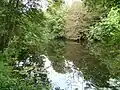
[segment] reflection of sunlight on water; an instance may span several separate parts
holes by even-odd
[[[75,67],[73,63],[69,61],[65,61],[66,68],[67,67],[68,67],[72,70],[71,72],[67,71],[65,72],[67,73],[62,74],[55,71],[52,66],[51,62],[47,57],[43,55],[45,58],[43,60],[45,61],[45,65],[44,67],[47,71],[48,77],[51,82],[54,89],[57,87],[61,88],[59,89],[62,90],[94,90],[94,89],[90,84],[90,82],[85,81],[83,77],[82,72],[79,71],[75,69]]]

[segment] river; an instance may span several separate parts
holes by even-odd
[[[91,52],[87,46],[88,45],[84,42],[81,44],[76,42],[66,41],[53,41],[52,44],[48,45],[50,46],[48,56],[50,61],[48,62],[52,63],[51,65],[52,70],[54,70],[54,73],[49,74],[49,76],[53,76],[52,78],[50,77],[52,83],[56,84],[61,90],[118,90],[120,89],[115,89],[114,85],[115,86],[116,84],[112,82],[117,80],[113,79],[112,78],[112,77],[106,64],[102,63],[102,61],[97,57],[93,54]],[[110,84],[114,84],[113,86]],[[54,74],[55,73],[55,76]]]
[[[37,58],[39,55],[31,56],[28,57],[25,62],[21,61],[18,66],[22,66],[22,64],[30,66],[27,72],[29,72],[27,77],[35,77],[36,79],[35,75],[39,74],[43,82],[49,82],[50,85],[51,83],[52,90],[120,90],[120,86],[119,88],[120,82],[113,78],[106,64],[101,61],[100,59],[90,52],[89,48],[88,48],[86,43],[82,43],[82,44],[76,42],[59,40],[53,40],[47,45],[46,54],[39,56],[42,57],[43,58]],[[34,62],[31,62],[30,57],[33,57]],[[31,70],[29,69],[32,68]],[[41,68],[42,66],[42,70]]]

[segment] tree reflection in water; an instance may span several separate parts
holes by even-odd
[[[45,55],[40,55],[40,53],[30,54],[26,54],[29,56],[24,56],[23,60],[19,61],[15,66],[14,72],[18,72],[15,70],[19,70],[19,74],[25,78],[25,80],[31,80],[31,84],[35,85],[36,86],[40,84],[41,84],[44,86],[51,86],[56,90],[99,90],[99,88],[111,88],[111,90],[118,90],[113,86],[111,86],[108,82],[112,77],[108,69],[104,63],[101,63],[101,60],[97,57],[90,53],[88,49],[85,45],[81,45],[75,42],[67,42],[60,40],[54,40],[56,41],[51,41],[48,45],[46,57]]]
[[[53,66],[53,68],[57,71],[55,72],[64,73],[66,72],[65,65],[65,60],[69,60],[74,63],[75,67],[80,69],[78,70],[81,71],[83,73],[84,77],[85,80],[88,81],[92,82],[92,86],[96,87],[97,89],[100,88],[105,88],[103,87],[109,88],[113,88],[115,87],[111,87],[108,82],[111,77],[112,79],[112,76],[111,76],[109,71],[107,67],[104,63],[101,63],[101,60],[97,57],[95,55],[91,54],[87,47],[88,46],[82,45],[79,44],[79,43],[67,41],[63,41],[59,40],[61,41],[56,41],[52,42],[52,44],[48,45],[52,48],[49,48],[48,56],[49,56]],[[89,84],[86,84],[86,90],[87,90],[87,87],[89,87]],[[68,69],[70,68],[68,67],[67,67]]]

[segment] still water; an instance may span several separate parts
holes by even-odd
[[[44,55],[45,59],[44,57],[45,64],[44,68],[47,70],[47,74],[50,81],[52,85],[53,90],[95,90],[95,88],[91,85],[92,83],[88,81],[84,80],[84,77],[81,71],[79,71],[79,69],[74,66],[76,65],[72,64],[74,63],[67,60],[66,59],[64,63],[65,63],[64,71],[65,70],[66,72],[65,73],[61,73],[57,72],[54,70],[50,60],[45,56]]]
[[[80,53],[82,54],[84,50],[82,48],[79,43],[73,42],[69,42],[65,43],[65,44],[64,46],[64,42],[55,43],[58,45],[55,45],[49,50],[50,52],[49,56],[44,58],[45,63],[45,67],[48,73],[48,77],[51,82],[54,89],[55,90],[95,90],[95,88],[90,81],[85,80],[84,77],[83,73],[80,71],[78,67],[76,67],[76,66],[73,62],[76,60],[80,60],[80,58],[82,55],[80,57]],[[59,52],[54,51],[52,52],[51,52],[54,48],[58,49]],[[52,46],[51,44],[50,46]],[[58,47],[55,47],[56,46]],[[52,58],[49,58],[50,57]]]
[[[49,79],[51,82],[54,89],[56,88],[56,90],[120,90],[119,86],[120,84],[117,84],[118,87],[116,89],[115,82],[118,83],[120,83],[115,80],[116,79],[112,79],[112,77],[108,69],[106,64],[102,63],[101,64],[101,60],[90,52],[90,51],[85,43],[80,44],[80,43],[68,41],[63,42],[59,41],[53,41],[52,44],[48,45],[50,46],[48,50],[48,57],[45,59],[46,63],[45,65],[47,66],[51,65],[50,66],[47,70],[49,72],[48,75]]]
[[[55,40],[54,41],[50,41],[52,42],[48,44],[46,50],[46,54],[40,55],[42,54],[37,53],[33,55],[34,54],[31,54],[25,59],[21,61],[16,63],[16,67],[21,67],[25,70],[21,70],[22,74],[24,72],[26,75],[26,79],[31,78],[31,76],[34,80],[35,86],[36,87],[38,83],[42,83],[43,80],[43,85],[48,85],[50,84],[52,88],[52,90],[120,90],[120,81],[119,79],[115,79],[115,75],[111,74],[110,69],[108,69],[108,65],[102,62],[102,61],[100,58],[93,54],[91,52],[88,48],[86,43],[80,43],[68,41],[64,41],[60,40],[61,41]],[[118,76],[119,78],[119,74],[115,74]],[[43,89],[46,90],[50,90],[48,89]]]

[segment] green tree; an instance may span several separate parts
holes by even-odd
[[[20,73],[20,71],[17,73],[13,71],[13,67],[15,66],[15,62],[18,61],[25,60],[28,55],[30,54],[32,55],[36,53],[45,53],[45,50],[47,46],[47,44],[50,40],[59,35],[58,33],[62,31],[63,24],[62,18],[63,17],[58,14],[54,14],[48,11],[44,12],[40,9],[38,9],[39,4],[37,1],[39,0],[27,0],[29,1],[25,4],[23,4],[22,0],[1,0],[0,3],[0,53],[0,66],[2,66],[2,68],[0,68],[0,82],[1,84],[0,89],[3,90],[43,90],[41,89],[45,87],[43,85],[39,84],[39,87],[34,87],[34,82],[29,79],[26,83],[24,80],[24,79]],[[60,28],[60,29],[61,30],[57,29],[52,30],[52,28],[56,28],[60,25],[62,25]],[[52,21],[52,23],[55,23],[55,25],[51,26],[49,22]],[[58,9],[54,9],[54,12],[56,13]],[[58,6],[60,5],[61,2],[56,3],[57,4],[59,3],[59,5],[55,5]],[[53,11],[53,7],[51,7],[52,12]],[[50,17],[46,15],[48,14],[51,16]],[[55,20],[51,20],[54,19],[55,17]]]

